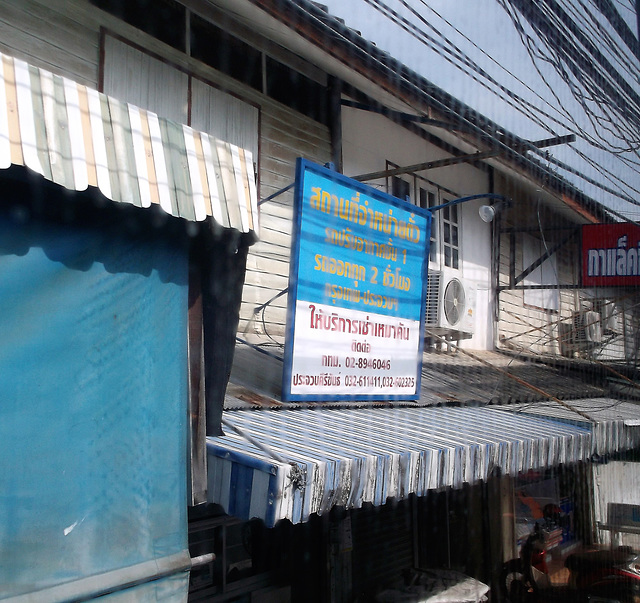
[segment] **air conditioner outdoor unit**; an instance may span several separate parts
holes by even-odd
[[[469,337],[473,334],[475,325],[476,286],[468,281],[437,271],[429,271],[428,278],[425,325],[426,329],[437,334],[450,333],[457,333]]]
[[[621,334],[622,330],[623,316],[623,310],[612,300],[602,300],[600,307],[602,335],[609,335]]]
[[[593,311],[581,311],[573,314],[574,343],[577,344],[583,343],[588,344],[600,344],[602,341],[601,315],[597,312]]]
[[[570,320],[559,323],[559,338],[561,354],[567,357],[589,356],[602,345],[603,341],[602,324],[601,314],[599,312],[583,310],[578,312],[574,312]]]

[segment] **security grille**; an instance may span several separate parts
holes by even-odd
[[[435,271],[429,271],[428,275],[426,304],[426,326],[438,326],[439,322],[439,295],[442,277],[442,273]]]

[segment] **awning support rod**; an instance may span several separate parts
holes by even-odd
[[[544,263],[548,259],[565,245],[571,241],[580,231],[579,229],[575,229],[571,234],[549,249],[528,267],[519,275],[514,279],[513,285],[514,286],[525,279],[530,274]]]
[[[237,427],[223,417],[222,417],[221,421],[224,426],[227,427],[243,438],[273,459],[282,464],[291,464],[286,459],[265,444],[260,442],[243,430]]]
[[[490,150],[482,152],[479,151],[475,153],[450,157],[403,167],[394,168],[351,177],[355,180],[360,181],[376,180],[375,179],[416,172],[443,167],[492,158],[504,155],[505,150]],[[561,137],[556,141],[549,139],[531,142],[523,141],[520,146],[526,150],[530,148],[537,149],[539,145],[561,144],[567,142],[573,142],[576,136]]]
[[[502,154],[502,151],[493,151],[479,152],[467,155],[455,156],[408,166],[389,169],[360,175],[356,176],[352,176],[352,179],[362,182],[387,177],[409,173],[411,173],[468,162],[491,158]]]
[[[486,198],[489,199],[494,199],[508,203],[512,201],[503,195],[496,193],[480,193],[459,198],[440,205],[429,208],[429,211],[433,212],[438,211],[447,207],[478,199]]]
[[[441,120],[430,118],[429,116],[412,114],[393,110],[382,106],[376,106],[346,99],[341,99],[341,105],[344,106],[380,114],[388,118],[403,121],[414,122],[458,132],[474,132],[473,128]],[[534,147],[538,149],[575,142],[576,138],[574,134],[552,137],[536,141],[525,141],[513,144],[517,148],[529,148]]]
[[[271,195],[263,199],[258,202],[258,206],[259,206],[271,200],[289,190],[294,186],[295,186],[295,182],[294,182],[277,191]]]
[[[288,461],[269,446],[257,440],[247,432],[237,427],[223,417],[222,416],[221,423],[230,429],[263,452],[271,458],[279,463],[289,465],[291,469],[289,477],[294,487],[304,491],[306,479],[306,469],[302,466],[292,461]]]

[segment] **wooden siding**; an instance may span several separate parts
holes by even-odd
[[[250,249],[248,260],[243,304],[240,319],[239,332],[244,335],[255,334],[270,336],[282,343],[285,330],[287,297],[283,295],[274,301],[254,318],[254,309],[272,298],[288,286],[289,266],[293,211],[293,188],[260,206],[260,241]],[[297,157],[303,157],[321,164],[331,161],[331,148],[328,128],[310,119],[269,101],[265,101],[262,106],[260,185],[260,196],[265,198],[293,183],[295,176],[295,164]]]
[[[640,323],[636,291],[622,288],[607,288],[586,289],[580,288],[581,257],[580,238],[576,238],[556,252],[556,263],[558,275],[558,285],[567,287],[558,289],[559,307],[557,312],[534,307],[525,303],[524,290],[503,289],[498,296],[497,347],[533,354],[586,358],[598,361],[614,361],[635,360],[636,339]],[[508,288],[511,258],[511,245],[509,232],[501,234],[499,265],[499,286]],[[587,319],[576,315],[593,310],[600,318],[598,326],[601,333],[601,342],[584,341],[579,324]],[[519,275],[523,269],[523,243],[521,234],[515,232],[515,275]],[[550,248],[569,234],[570,230],[543,229],[546,244]]]
[[[70,78],[79,83],[94,88],[98,86],[100,29],[99,12],[85,2],[71,2],[63,0],[4,0],[0,5],[0,51],[24,60],[36,66]]]
[[[497,225],[500,231],[500,246],[497,270],[498,286],[507,288],[498,292],[496,299],[496,347],[525,353],[582,358],[599,361],[619,361],[633,359],[633,342],[639,321],[635,291],[609,288],[581,289],[581,260],[580,237],[576,230],[580,228],[580,218],[570,218],[559,212],[557,207],[548,205],[540,201],[537,194],[496,173],[495,190],[513,199],[514,206],[509,210],[502,212]],[[573,234],[577,235],[555,253],[558,283],[562,288],[558,288],[559,306],[557,312],[539,309],[526,304],[523,289],[508,289],[512,260],[515,265],[515,276],[521,274],[524,267],[523,234],[540,239],[549,249]],[[591,342],[576,342],[582,335],[574,326],[574,318],[578,313],[592,310],[601,316],[602,342],[596,346]],[[511,257],[511,228],[515,236],[514,258]]]
[[[586,297],[579,289],[558,288],[558,311],[544,309],[526,304],[524,290],[506,289],[499,293],[498,302],[497,347],[540,354],[561,354],[561,324],[567,324]],[[519,207],[516,216],[507,212],[504,228],[515,228],[516,233],[502,232],[500,242],[498,286],[509,287],[511,262],[515,262],[515,277],[519,276],[527,266],[524,265],[524,234],[516,230],[528,226],[526,235],[543,241],[543,245],[550,249],[568,236],[576,225],[564,223],[547,210],[541,217],[537,215],[539,210],[534,203],[523,202],[523,207]],[[555,252],[557,277],[559,286],[578,285],[580,280],[579,269],[580,254],[579,239],[574,239]],[[537,233],[535,228],[536,220],[526,220],[532,216],[541,219]],[[515,239],[514,257],[512,259],[511,239],[513,235]],[[522,286],[526,282],[522,281],[516,286]],[[563,226],[567,228],[559,230]]]
[[[536,353],[559,353],[558,334],[558,321],[570,318],[575,307],[575,292],[571,290],[559,289],[559,308],[557,312],[534,307],[524,304],[524,290],[505,290],[500,293],[499,304],[498,342],[508,348],[519,349],[528,349]],[[501,286],[508,286],[510,265],[510,243],[508,237],[503,237],[501,242],[500,269],[499,279]],[[557,259],[558,280],[560,284],[575,284],[575,273],[566,257],[561,253]],[[526,268],[523,264],[522,241],[516,237],[515,262],[517,276]]]

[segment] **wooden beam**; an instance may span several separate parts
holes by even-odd
[[[513,285],[516,285],[523,280],[536,269],[541,266],[544,262],[581,232],[581,228],[576,228],[570,235],[549,249],[539,258],[528,267],[518,276],[514,279]]]
[[[504,154],[503,150],[493,150],[470,154],[450,157],[441,159],[412,165],[373,172],[356,176],[352,176],[353,180],[362,181],[375,180],[381,178],[416,172],[486,159]],[[541,148],[545,147],[575,141],[575,135],[569,135],[530,142],[524,142],[521,148],[526,150],[529,147]]]
[[[528,142],[523,146],[533,146],[539,149],[542,148],[575,142],[576,136],[572,134],[571,135],[559,136],[540,140],[536,141]]]
[[[438,168],[461,163],[484,159],[502,154],[502,151],[488,151],[484,152],[479,152],[472,154],[446,158],[403,167],[394,168],[365,174],[357,176],[352,176],[353,179],[359,181],[366,181],[386,177]]]
[[[472,128],[455,125],[449,122],[441,120],[437,120],[424,115],[418,115],[392,110],[384,106],[372,105],[346,99],[342,99],[341,104],[343,106],[376,113],[383,115],[388,118],[398,121],[404,121],[413,122],[455,131],[465,131],[472,132]],[[528,141],[524,141],[522,145],[514,145],[515,148],[530,147],[542,148],[575,142],[576,136],[572,134],[568,135],[553,137],[532,142]]]

